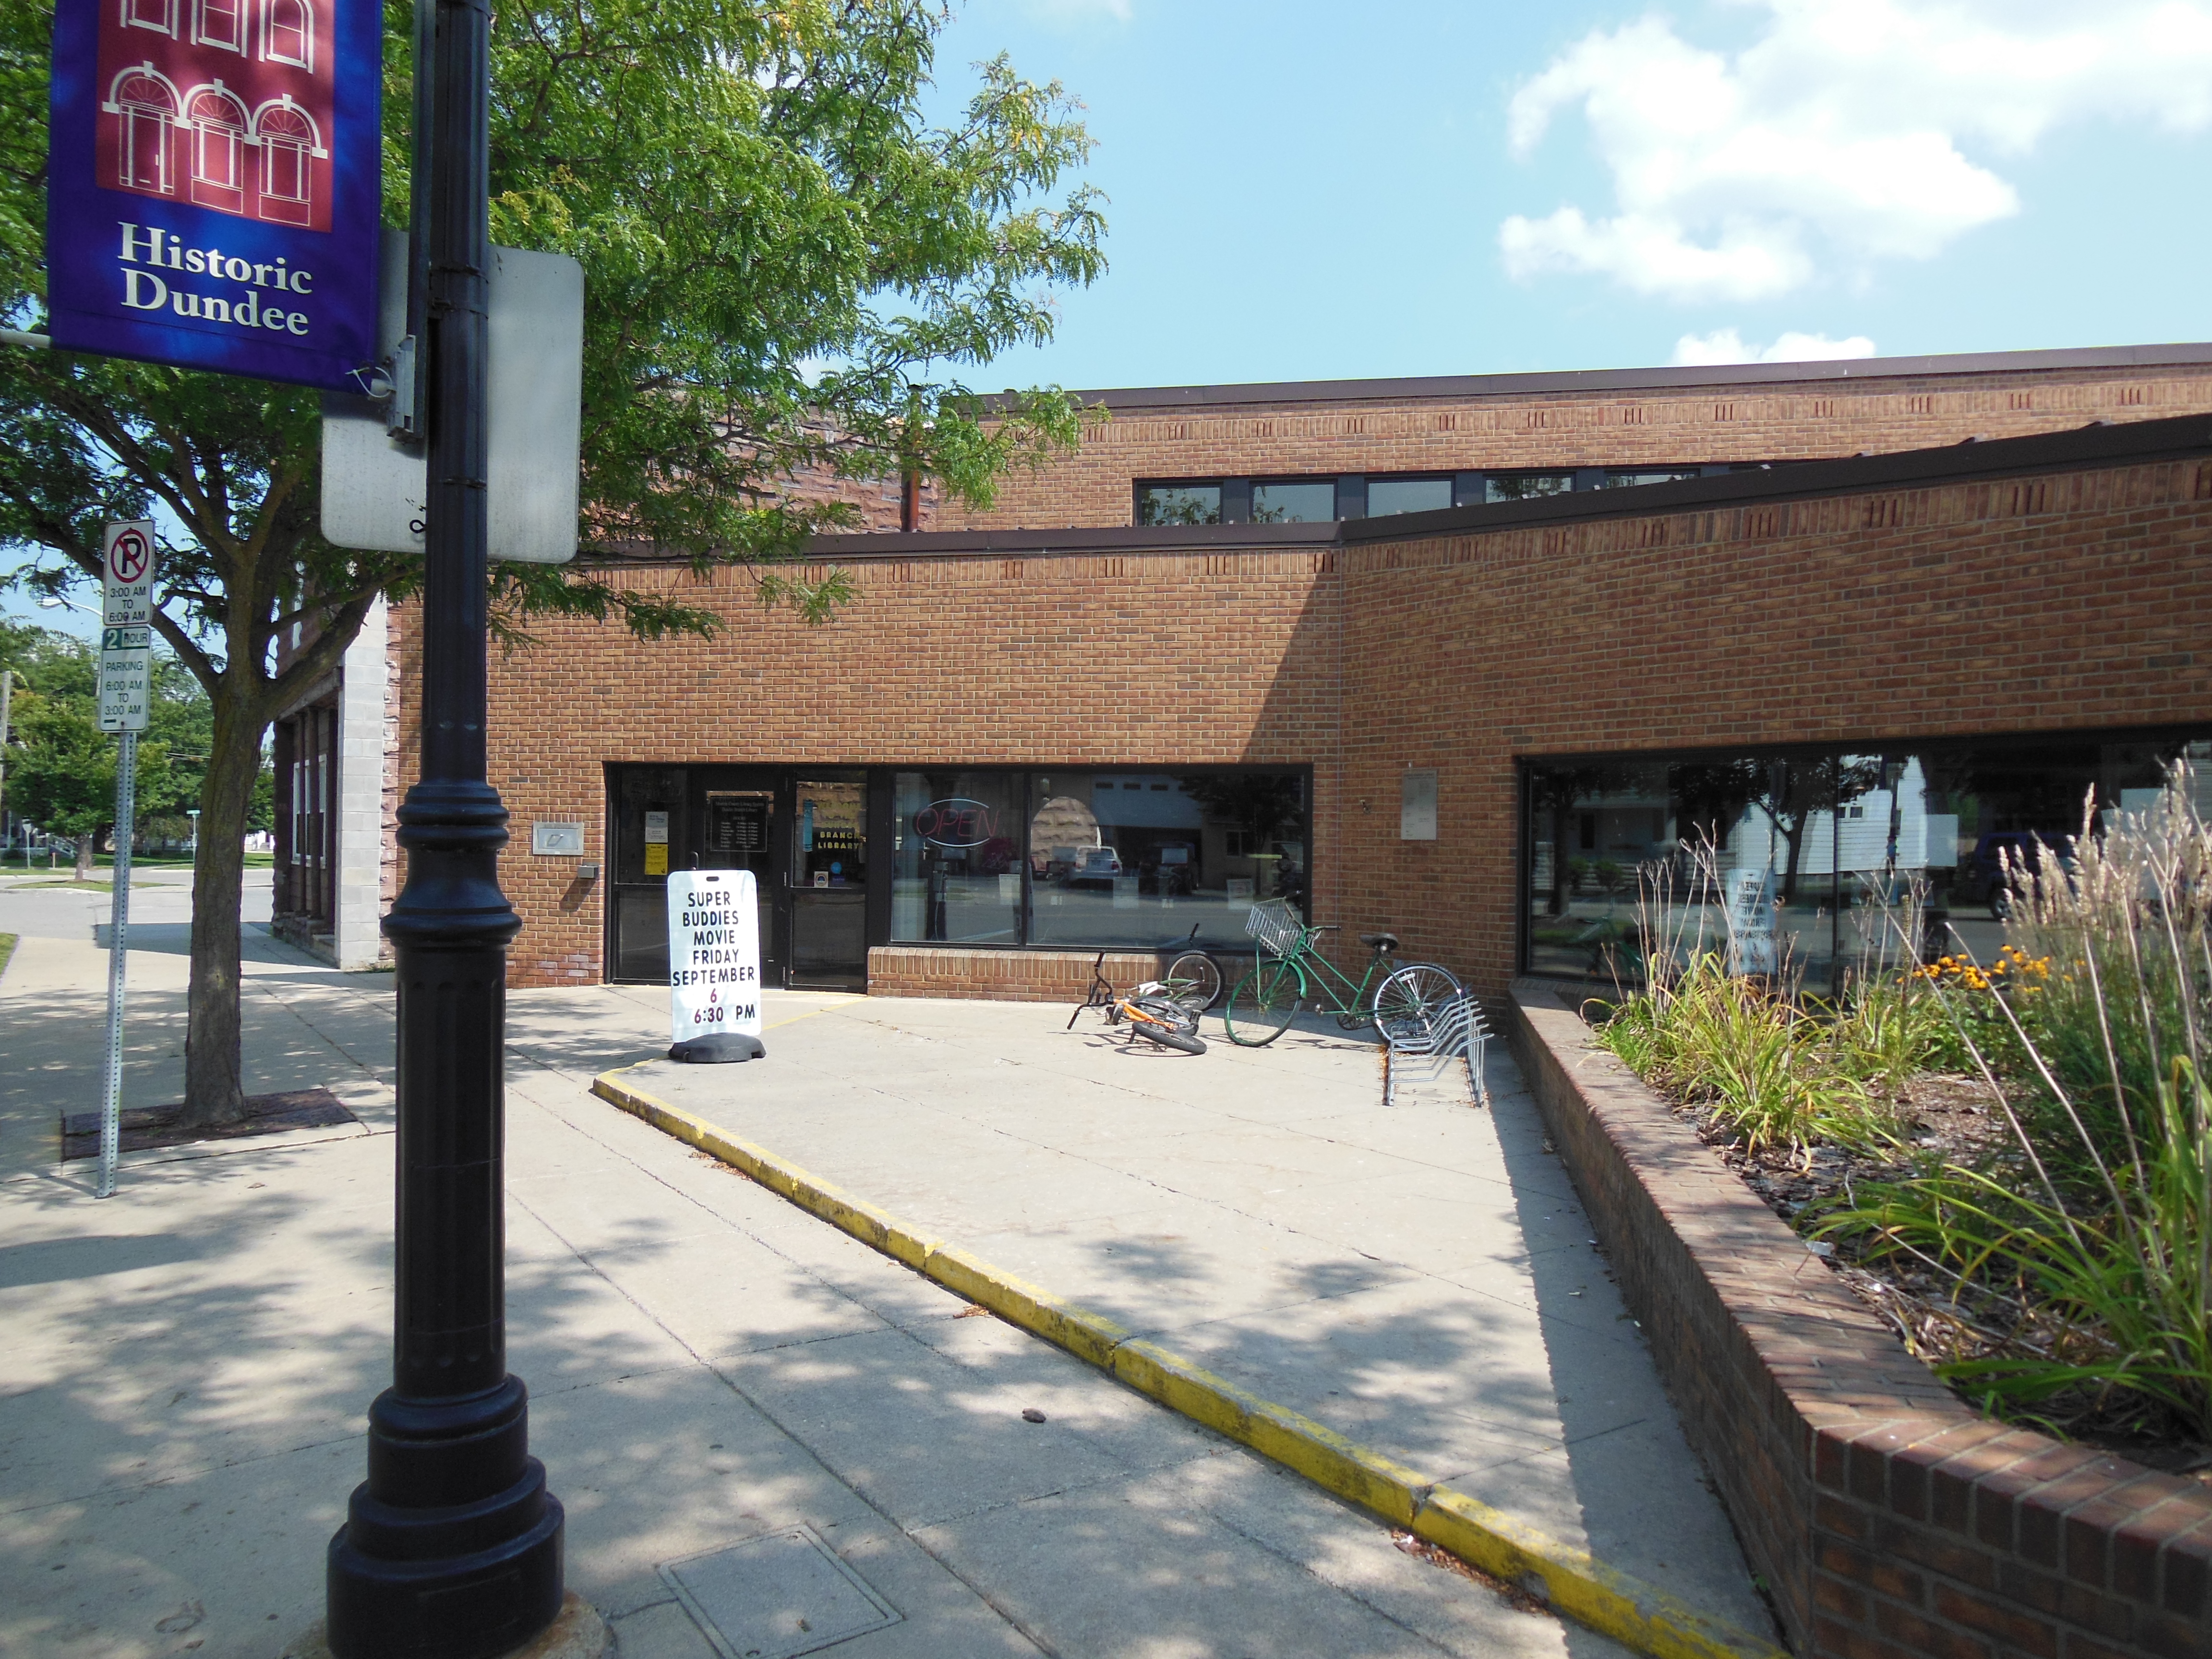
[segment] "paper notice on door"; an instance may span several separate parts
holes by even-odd
[[[664,842],[647,844],[644,848],[644,874],[649,877],[664,877],[669,873],[668,845]]]

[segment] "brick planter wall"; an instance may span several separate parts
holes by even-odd
[[[1990,1659],[2017,1653],[2059,1659],[2195,1656],[2212,1650],[2212,1492],[2198,1483],[1983,1419],[1957,1400],[1697,1136],[1613,1057],[1588,1046],[1585,1026],[1548,982],[1521,981],[1514,987],[1506,1033],[1683,1418],[1798,1652],[1843,1659]]]

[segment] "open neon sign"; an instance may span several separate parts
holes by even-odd
[[[946,798],[931,803],[914,813],[911,822],[916,835],[928,843],[952,850],[980,847],[998,836],[998,809],[969,798]]]

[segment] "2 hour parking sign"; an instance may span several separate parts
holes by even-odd
[[[106,526],[103,551],[103,634],[99,663],[98,712],[100,729],[110,732],[143,732],[147,726],[150,702],[151,593],[155,574],[155,525],[150,521],[116,521]]]
[[[722,1033],[760,1036],[762,1025],[757,886],[752,872],[688,872],[670,874],[667,884],[672,1038],[675,1042]]]
[[[55,15],[48,192],[49,328],[57,347],[359,392],[375,346],[381,41],[378,0],[61,0]]]

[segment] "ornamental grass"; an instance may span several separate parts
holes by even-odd
[[[1953,1287],[1941,1312],[1962,1334],[1937,1370],[1994,1413],[2059,1430],[2087,1424],[2212,1443],[2212,1091],[2206,1052],[2212,1019],[2212,841],[2191,769],[2178,764],[2148,811],[2086,811],[2079,836],[2008,860],[2002,877],[2014,896],[2002,949],[1984,962],[1953,932],[1931,935],[1952,948],[1925,960],[1924,889],[1872,892],[1859,965],[1832,1004],[1805,997],[1787,961],[1759,961],[1759,941],[1709,941],[1704,908],[1676,902],[1671,863],[1646,867],[1638,918],[1645,978],[1610,1008],[1595,1038],[1662,1091],[1714,1111],[1748,1151],[1830,1145],[1855,1152],[1863,1178],[1796,1220],[1871,1267],[1888,1259]],[[1914,1079],[1954,1073],[1978,1079],[2002,1131],[1990,1152],[1949,1157],[1911,1146],[1906,1098]],[[1690,851],[1691,878],[1703,892],[1720,891],[1720,859],[1711,843]]]
[[[1938,1368],[1997,1412],[2033,1417],[2063,1401],[2107,1416],[2136,1401],[2160,1408],[2196,1440],[2212,1441],[2212,1093],[2205,1073],[2207,1019],[2212,1016],[2212,840],[2187,766],[2177,766],[2157,804],[2144,813],[2113,813],[2100,831],[2090,805],[2077,838],[2007,867],[2015,898],[2005,952],[1986,966],[1961,951],[1917,975],[1936,992],[1957,1047],[1986,1082],[2012,1136],[2011,1155],[1980,1168],[1952,1163],[1862,1194],[1820,1223],[1820,1231],[1854,1239],[1865,1258],[1899,1253],[1941,1268],[1962,1291],[2014,1310],[2010,1328],[1987,1353]]]

